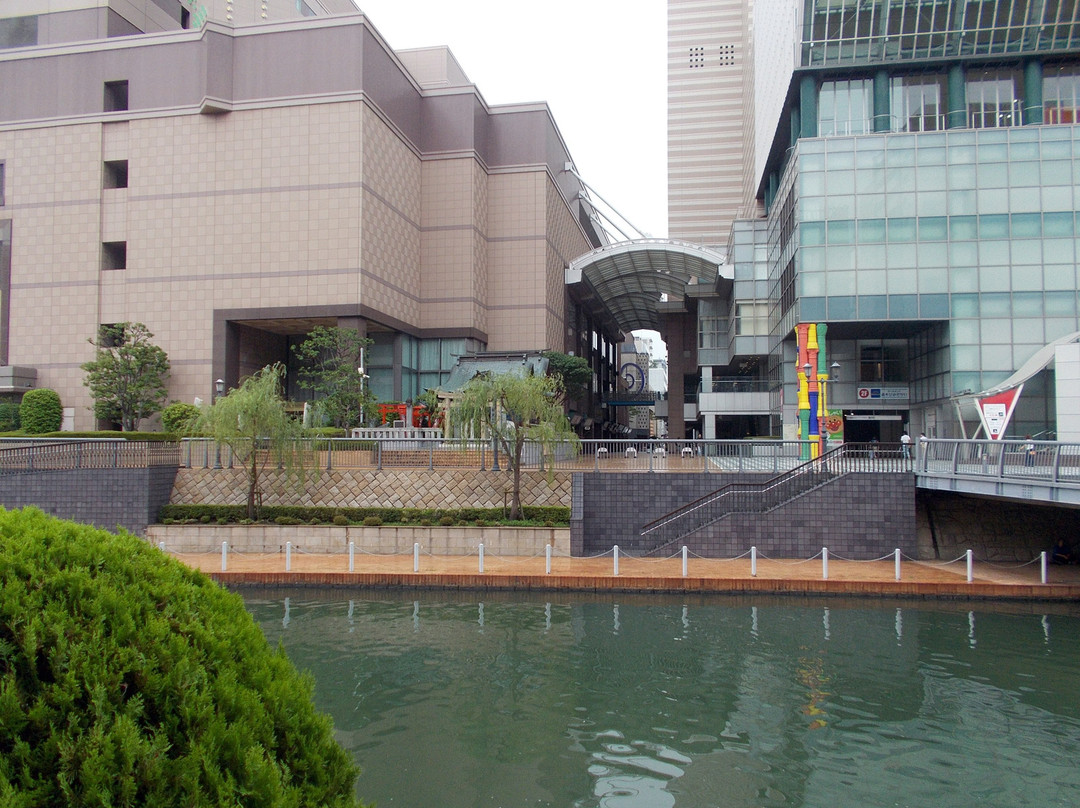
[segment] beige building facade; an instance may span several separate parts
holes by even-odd
[[[602,243],[580,208],[580,183],[567,168],[573,161],[546,104],[489,106],[446,48],[394,53],[365,16],[354,14],[232,25],[214,20],[146,35],[109,36],[0,49],[0,364],[36,370],[35,386],[57,389],[78,430],[95,425],[80,365],[93,357],[90,339],[102,324],[143,321],[170,356],[172,400],[211,399],[218,377],[229,387],[269,362],[288,362],[291,345],[317,324],[356,328],[374,341],[366,362],[373,390],[383,400],[403,400],[443,381],[458,356],[479,350],[594,349],[597,369],[612,363],[619,336],[597,308],[565,283],[564,269],[572,259]],[[149,12],[169,7],[167,0],[146,0]],[[82,1],[84,6],[119,6],[118,0]]]

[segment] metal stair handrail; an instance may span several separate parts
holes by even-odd
[[[791,470],[761,482],[739,482],[726,485],[662,516],[642,526],[641,537],[652,540],[648,552],[654,552],[732,513],[764,513],[843,474],[855,471],[912,471],[912,459],[905,455],[900,444],[864,444],[844,444]]]

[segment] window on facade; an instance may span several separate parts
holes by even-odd
[[[735,336],[763,336],[768,335],[768,304],[764,302],[753,302],[736,304],[735,329]]]
[[[0,50],[13,48],[33,46],[38,44],[38,15],[27,15],[25,16],[11,17],[4,19],[0,19]]]
[[[1044,123],[1051,124],[1080,122],[1080,73],[1063,70],[1053,75],[1045,76],[1043,84]]]
[[[104,112],[110,112],[125,111],[129,109],[128,90],[128,80],[104,82]]]
[[[722,318],[714,316],[707,317],[699,317],[698,322],[698,347],[701,349],[713,349],[723,347],[723,338],[725,335],[724,322]]]
[[[891,111],[892,119],[890,127],[892,131],[910,131],[914,132],[935,131],[944,128],[944,117],[941,104],[942,93],[942,80],[933,77],[917,78],[896,77],[891,80]]]
[[[104,242],[102,245],[102,270],[122,270],[127,268],[127,246],[126,242]]]
[[[103,187],[106,189],[120,189],[128,187],[128,160],[117,160],[115,161],[105,161],[103,173]]]
[[[823,82],[819,95],[818,135],[822,136],[835,135],[863,134],[871,131],[872,103],[872,82],[868,80]]]
[[[969,124],[973,128],[990,128],[1014,126],[1021,124],[1021,103],[1016,94],[1016,82],[1013,76],[999,76],[990,75],[980,78],[969,79],[966,84],[966,90]]]
[[[0,161],[0,206],[3,206],[5,204],[4,199],[4,191],[5,169],[5,165],[3,161]]]
[[[885,341],[875,344],[862,343],[859,347],[859,381],[867,383],[902,382],[907,381],[907,356],[906,343],[900,342]]]

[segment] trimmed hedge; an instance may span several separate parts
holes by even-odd
[[[272,649],[238,597],[129,534],[118,535],[48,517],[34,508],[0,512],[0,804],[18,806],[75,805],[152,806],[355,806],[356,764],[334,739],[330,719],[313,708],[313,678],[298,673],[280,648]]]
[[[346,508],[303,506],[264,506],[259,510],[264,522],[295,525],[300,524],[352,525],[373,524],[368,519],[378,519],[382,525],[427,526],[441,524],[474,524],[481,522],[491,525],[569,526],[570,510],[565,507],[523,507],[524,520],[513,522],[506,519],[502,508],[425,509],[376,507],[362,508]],[[246,508],[242,505],[201,505],[165,505],[159,513],[158,521],[165,524],[179,523],[230,524],[246,524]]]
[[[22,430],[27,434],[38,435],[59,430],[62,424],[63,412],[60,397],[55,391],[48,388],[37,388],[26,392],[23,396],[19,411]]]

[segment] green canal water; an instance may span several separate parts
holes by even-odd
[[[1074,806],[1080,803],[1080,609],[1035,605],[1016,613],[983,606],[778,599],[695,599],[636,596],[520,596],[485,593],[246,590],[245,602],[273,644],[280,642],[297,665],[314,676],[316,703],[332,715],[339,739],[363,767],[357,791],[366,802],[409,808],[741,808],[745,806],[964,806]]]

